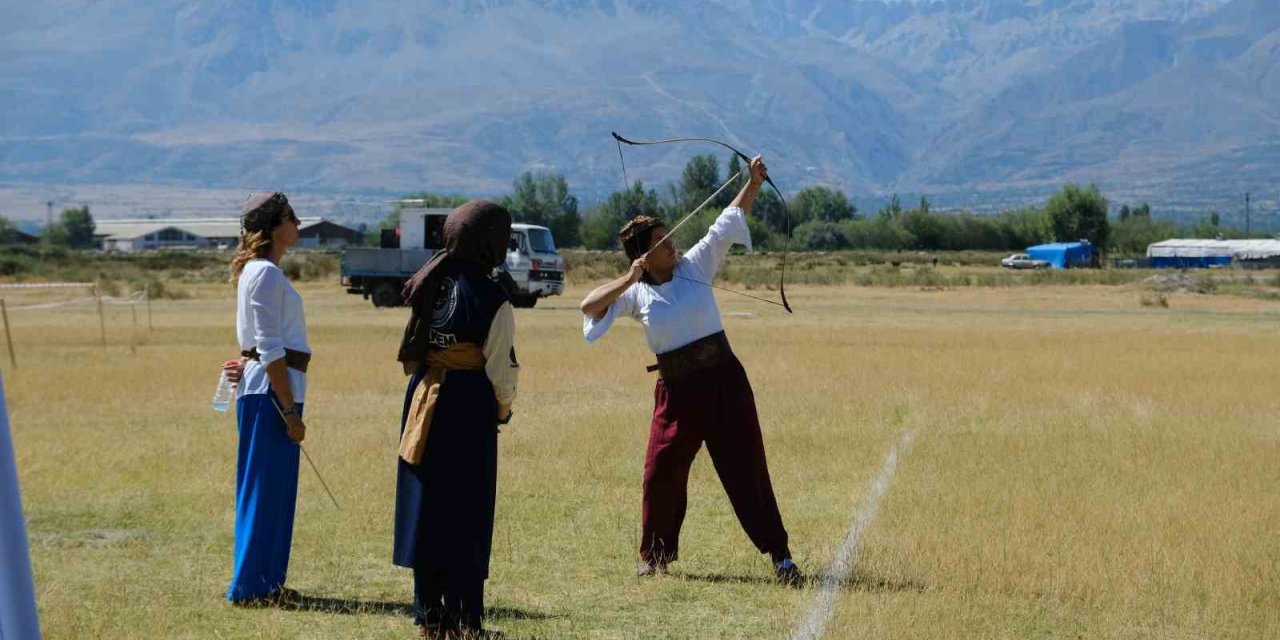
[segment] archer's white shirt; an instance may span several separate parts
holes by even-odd
[[[587,341],[593,342],[605,334],[617,317],[633,317],[644,326],[648,345],[654,354],[666,353],[687,345],[701,338],[723,331],[721,316],[712,290],[709,286],[732,244],[744,244],[750,251],[752,244],[744,213],[740,207],[727,207],[719,216],[702,239],[678,260],[672,280],[660,286],[638,282],[627,289],[609,308],[605,316],[598,320],[584,315],[583,332]]]
[[[271,387],[264,366],[284,357],[286,348],[311,354],[304,318],[302,298],[288,281],[282,270],[268,259],[255,259],[245,265],[237,283],[237,335],[241,351],[257,347],[260,360],[246,362],[237,395],[266,394]],[[306,377],[303,372],[288,368],[294,402],[305,402]]]

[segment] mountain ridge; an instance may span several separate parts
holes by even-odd
[[[1026,202],[1067,181],[1097,182],[1118,201],[1148,200],[1173,209],[1221,208],[1244,190],[1264,188],[1269,160],[1280,154],[1280,72],[1280,5],[1262,0],[1085,0],[908,2],[800,0],[683,2],[596,0],[388,3],[376,10],[348,1],[159,2],[147,5],[108,0],[21,5],[0,32],[0,100],[14,107],[0,125],[0,184],[142,184],[230,190],[249,183],[323,192],[381,194],[423,189],[481,194],[500,193],[521,170],[558,170],[588,203],[621,186],[621,172],[609,130],[636,137],[711,136],[766,155],[785,189],[823,183],[865,198],[896,192],[929,194],[936,203],[980,208]],[[626,150],[630,176],[655,185],[676,179],[685,160],[701,147],[675,146]]]

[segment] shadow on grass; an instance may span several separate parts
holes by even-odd
[[[405,617],[413,617],[413,608],[411,602],[371,601],[313,596],[302,594],[296,602],[280,607],[285,610],[350,615],[381,615]],[[550,614],[513,607],[503,607],[486,607],[485,618],[489,620],[548,620],[566,618],[561,614]]]
[[[370,601],[313,596],[303,594],[294,602],[280,607],[286,610],[351,615],[382,615],[411,617],[413,613],[412,603],[384,601]]]
[[[895,581],[880,577],[861,574],[855,574],[842,579],[835,580],[836,588],[849,591],[884,592],[923,592],[927,590],[925,585],[909,581]],[[777,586],[783,588],[788,587],[774,578],[756,575],[738,575],[714,573],[709,574],[671,573],[672,577],[686,580],[722,584],[752,584]],[[805,575],[802,583],[793,588],[821,588],[825,580],[824,576]]]
[[[513,607],[486,607],[485,618],[489,620],[533,620],[537,621],[561,619],[569,617],[564,614],[549,614],[535,611],[531,611]]]

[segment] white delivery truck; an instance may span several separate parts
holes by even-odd
[[[404,284],[443,244],[443,224],[451,208],[425,208],[410,201],[401,201],[401,223],[398,229],[384,231],[379,248],[347,248],[342,252],[340,267],[341,282],[349,293],[362,295],[377,307],[390,307],[404,304],[400,294]],[[546,227],[517,223],[512,228],[506,259],[495,276],[510,289],[513,306],[526,308],[535,306],[539,298],[563,293],[564,282],[564,260],[556,251],[552,232]]]

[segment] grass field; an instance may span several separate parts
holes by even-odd
[[[721,296],[727,331],[755,386],[776,491],[800,566],[817,575],[831,562],[893,444],[904,441],[891,482],[859,538],[853,573],[838,586],[825,638],[1272,638],[1280,636],[1280,448],[1275,354],[1280,353],[1280,304],[1241,297],[1173,294],[1167,308],[1142,306],[1133,286],[1081,286],[933,289],[798,286],[789,293],[796,315],[733,296]],[[336,511],[309,470],[303,469],[289,584],[309,597],[306,610],[238,610],[222,599],[231,568],[235,442],[234,418],[208,409],[220,360],[233,353],[233,292],[228,286],[190,285],[191,299],[155,302],[153,331],[131,350],[129,308],[108,307],[109,347],[103,349],[93,306],[11,313],[19,368],[3,363],[44,629],[48,638],[410,638],[411,574],[390,564],[397,424],[404,381],[393,358],[406,312],[376,309],[332,283],[303,284],[313,348],[307,446],[343,505]],[[653,382],[640,328],[628,321],[595,346],[580,339],[579,287],[517,315],[517,345],[524,368],[516,421],[500,436],[500,481],[488,624],[514,638],[789,638],[809,614],[822,588],[782,589],[739,528],[705,454],[694,464],[681,560],[665,578],[635,578],[642,459]]]

